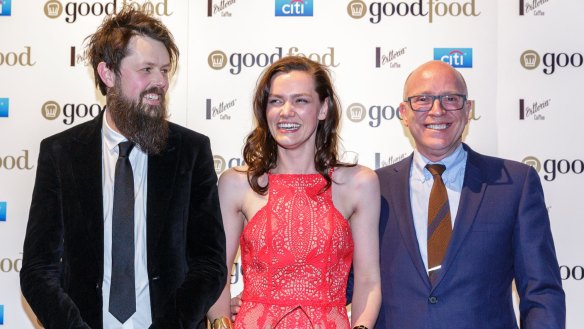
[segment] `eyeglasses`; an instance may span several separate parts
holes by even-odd
[[[435,100],[438,99],[442,108],[446,111],[454,111],[461,110],[464,106],[467,99],[467,95],[457,94],[449,94],[445,95],[418,95],[407,97],[407,101],[414,112],[427,112],[431,110],[433,106]]]

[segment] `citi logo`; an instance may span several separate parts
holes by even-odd
[[[9,115],[9,98],[0,98],[0,117],[8,117]]]
[[[551,99],[547,99],[543,101],[537,102],[537,101],[526,104],[525,99],[519,99],[519,119],[524,120],[529,118],[533,118],[535,120],[545,120],[545,116],[541,112],[550,106]]]
[[[4,305],[0,305],[0,325],[3,325],[4,323]]]
[[[5,222],[7,218],[7,214],[6,216],[7,210],[7,202],[3,201],[1,202],[0,203],[0,220],[1,222]]]
[[[384,53],[380,47],[375,47],[375,68],[379,68],[383,66],[387,66],[390,68],[401,68],[401,64],[397,61],[399,57],[403,56],[406,52],[407,47],[398,48],[396,49],[392,49]]]
[[[439,60],[447,63],[456,68],[472,68],[472,48],[434,48],[434,60]]]
[[[236,98],[230,101],[224,102],[220,102],[219,104],[213,105],[211,99],[206,99],[206,119],[209,120],[217,118],[221,120],[231,120],[231,116],[228,112],[233,110],[236,102]]]
[[[433,23],[437,17],[460,17],[458,16],[473,17],[478,16],[482,13],[476,9],[475,0],[466,1],[462,0],[418,0],[409,2],[403,1],[393,1],[379,2],[375,1],[368,5],[362,0],[351,0],[347,6],[347,12],[349,16],[355,19],[360,19],[370,14],[369,21],[374,24],[378,24],[384,17],[390,17],[397,16],[401,17],[412,16],[428,19],[428,23]]]
[[[0,16],[11,16],[11,4],[12,0],[0,0]]]
[[[275,16],[313,16],[313,0],[275,0]]]
[[[542,10],[538,9],[540,6],[548,2],[550,0],[519,0],[519,15],[522,16],[526,14],[532,14],[535,16],[544,16],[545,14]]]
[[[44,103],[41,108],[41,113],[45,119],[52,121],[63,115],[64,119],[62,120],[65,125],[71,125],[75,122],[77,118],[83,119],[88,118],[95,118],[102,111],[106,109],[106,105],[94,104],[89,105],[81,103],[78,104],[74,103],[66,103],[63,107],[55,101],[50,100]]]
[[[238,0],[221,0],[214,4],[214,0],[208,0],[207,3],[207,16],[210,17],[214,16],[219,14],[224,17],[228,17],[232,16],[232,14],[226,10],[228,8],[235,4]]]
[[[47,17],[51,19],[57,19],[65,12],[65,21],[68,23],[75,23],[79,17],[94,16],[100,16],[116,14],[121,9],[127,6],[139,10],[148,14],[160,16],[171,16],[174,12],[169,12],[168,5],[168,0],[149,0],[142,3],[136,0],[112,0],[108,2],[68,2],[64,5],[58,0],[49,0],[45,3],[44,12]]]

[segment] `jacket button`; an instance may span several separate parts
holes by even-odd
[[[435,296],[431,296],[428,298],[428,302],[431,304],[435,304],[438,303],[438,298]]]

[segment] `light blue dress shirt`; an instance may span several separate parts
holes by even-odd
[[[418,243],[420,253],[426,269],[428,270],[427,246],[428,210],[429,198],[433,182],[433,177],[425,167],[429,163],[433,163],[416,150],[414,150],[412,165],[410,172],[410,192],[411,206]],[[446,187],[449,201],[452,225],[454,226],[460,200],[461,191],[463,183],[467,157],[467,152],[463,149],[462,144],[456,148],[454,152],[437,163],[445,165],[447,169],[443,172],[442,177]]]

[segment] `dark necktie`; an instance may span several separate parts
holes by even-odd
[[[134,257],[134,185],[132,168],[130,163],[129,156],[134,144],[127,141],[119,144],[119,156],[116,165],[115,171],[114,194],[112,220],[112,268],[109,307],[109,311],[119,322],[123,323],[134,314],[136,310],[135,289]]]
[[[436,164],[428,164],[426,167],[433,176],[434,180],[429,199],[428,216],[427,246],[429,275],[430,279],[434,280],[444,258],[452,232],[451,218],[447,192],[443,181],[441,175],[446,169],[444,165]]]

